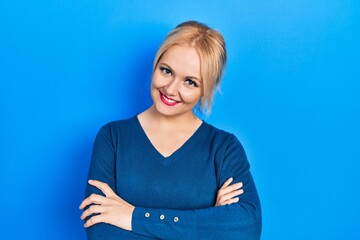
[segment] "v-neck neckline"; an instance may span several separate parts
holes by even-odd
[[[165,156],[159,152],[159,150],[155,147],[146,133],[139,120],[137,115],[133,118],[135,118],[136,125],[141,135],[142,143],[145,144],[145,149],[148,149],[150,154],[154,157],[158,159],[166,160],[175,159],[180,156],[192,149],[192,148],[196,146],[196,143],[201,135],[201,133],[205,127],[206,123],[202,120],[201,124],[187,140],[178,148],[168,156]]]

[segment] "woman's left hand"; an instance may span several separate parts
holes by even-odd
[[[226,181],[218,191],[217,194],[216,202],[215,206],[219,206],[231,204],[235,203],[239,201],[239,197],[238,196],[244,193],[244,192],[243,188],[242,190],[243,184],[242,182],[231,184],[233,180],[232,176],[231,178],[230,178]]]
[[[86,228],[101,222],[110,224],[129,231],[132,231],[132,227],[131,225],[132,219],[132,215],[135,207],[125,201],[113,192],[113,190],[105,183],[95,180],[89,180],[88,183],[93,186],[101,190],[106,196],[102,196],[97,194],[92,194],[82,202],[79,208],[82,210],[87,206],[92,205],[86,210],[85,210],[81,216],[82,220],[93,214],[97,214],[88,219],[84,225]]]

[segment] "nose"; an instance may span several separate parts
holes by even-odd
[[[179,82],[176,78],[173,78],[164,88],[165,94],[169,96],[176,96],[178,92],[179,84],[180,80]]]

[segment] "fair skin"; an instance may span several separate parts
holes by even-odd
[[[193,109],[202,97],[203,89],[203,83],[200,74],[200,58],[196,49],[192,47],[175,45],[168,49],[162,56],[153,73],[151,88],[151,96],[154,104],[148,109],[137,116],[143,129],[153,145],[164,158],[170,156],[186,142],[201,125],[202,121],[193,114]],[[94,180],[89,180],[89,184],[101,190],[105,196],[92,194],[81,203],[80,210],[92,205],[80,215],[82,220],[95,213],[100,213],[87,220],[84,226],[88,227],[101,222],[107,223],[130,231],[132,230],[131,224],[132,216],[135,207],[114,193],[112,189],[105,183]],[[243,192],[242,183],[231,184],[233,179],[229,178],[218,191],[215,206],[220,206],[235,203],[239,201],[239,197]]]
[[[200,76],[200,59],[195,48],[179,46],[173,46],[164,53],[156,67],[153,74],[151,86],[151,95],[154,105],[147,110],[139,115],[138,118],[142,126],[148,137],[156,149],[165,157],[169,156],[184,144],[199,127],[203,122],[193,114],[192,110],[201,98],[202,94],[202,82]]]

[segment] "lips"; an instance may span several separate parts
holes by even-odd
[[[168,106],[174,106],[179,103],[181,102],[179,101],[177,101],[173,99],[169,98],[163,94],[159,91],[160,95],[160,98],[163,103]]]

